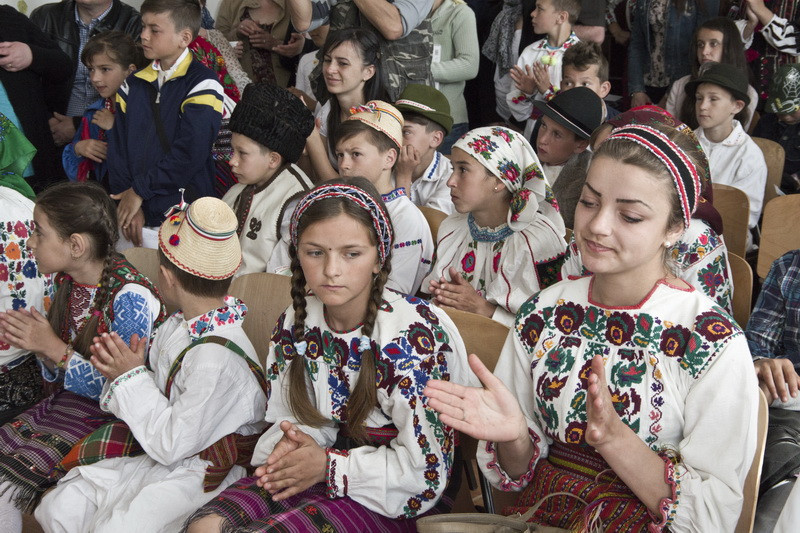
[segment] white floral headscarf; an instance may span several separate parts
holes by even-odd
[[[508,225],[514,232],[527,228],[539,212],[548,219],[556,231],[563,237],[565,228],[554,194],[541,168],[538,158],[530,144],[522,135],[503,127],[482,127],[470,131],[458,140],[452,147],[460,149],[473,156],[493,175],[500,179],[508,190],[513,193],[508,217]]]

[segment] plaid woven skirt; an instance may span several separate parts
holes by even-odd
[[[0,482],[10,482],[14,488],[14,501],[19,508],[30,513],[38,503],[44,491],[55,484],[63,476],[63,472],[53,469],[80,439],[115,417],[100,410],[98,402],[67,391],[61,390],[43,400],[0,428]]]
[[[588,507],[576,499],[565,496],[556,496],[546,499],[534,515],[530,522],[581,531],[589,524],[594,524],[589,530],[634,532],[645,531],[653,520],[646,507],[623,482],[619,480],[602,457],[590,447],[555,443],[550,447],[548,459],[538,461],[531,482],[520,495],[515,505],[504,509],[503,514],[523,513],[550,493],[567,492],[580,497],[587,502]]]

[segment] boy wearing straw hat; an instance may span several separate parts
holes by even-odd
[[[264,424],[266,385],[255,351],[242,328],[246,306],[226,294],[231,280],[241,262],[241,250],[236,234],[237,222],[233,211],[219,199],[203,197],[184,210],[174,209],[159,229],[160,268],[158,286],[165,300],[181,308],[156,330],[147,362],[143,353],[147,340],[133,336],[129,347],[114,333],[98,338],[92,350],[92,362],[108,380],[101,398],[101,407],[119,418],[117,429],[128,432],[136,440],[127,452],[115,453],[117,442],[130,442],[122,433],[113,433],[100,448],[105,455],[80,461],[44,499],[36,511],[36,517],[46,531],[178,531],[188,515],[246,473],[245,469]]]
[[[434,248],[434,244],[428,224],[421,212],[408,197],[404,188],[398,186],[393,172],[402,146],[404,120],[397,108],[383,101],[375,100],[351,109],[351,115],[340,126],[336,143],[336,151],[340,175],[344,177],[364,177],[373,183],[382,197],[390,216],[394,229],[395,238],[392,251],[391,272],[386,286],[404,294],[415,295],[420,288],[423,279],[430,269]]]
[[[247,273],[268,271],[277,242],[282,239],[285,245],[280,248],[288,251],[289,237],[289,222],[296,198],[313,188],[313,184],[306,174],[295,164],[302,154],[307,138],[314,128],[314,117],[300,100],[285,89],[272,84],[250,84],[245,89],[241,100],[232,114],[229,126],[232,132],[233,156],[230,161],[231,168],[238,181],[222,198],[237,213],[237,232],[242,249],[243,261],[236,277]],[[277,263],[288,262],[288,255],[275,252]]]

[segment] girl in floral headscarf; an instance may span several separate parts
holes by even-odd
[[[435,265],[423,284],[436,303],[487,316],[510,326],[519,307],[535,293],[560,279],[559,273],[565,250],[564,234],[565,228],[549,185],[544,176],[538,159],[529,143],[520,135],[503,127],[486,127],[472,130],[454,144],[451,159],[455,170],[448,182],[456,212],[440,225]]]

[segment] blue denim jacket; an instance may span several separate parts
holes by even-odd
[[[700,12],[694,0],[687,0],[686,12],[682,14],[678,13],[673,1],[669,0],[668,15],[664,49],[666,75],[673,81],[691,73],[691,44],[695,29],[708,19],[716,17],[719,11],[719,0],[705,0],[705,12]],[[650,7],[654,0],[637,0],[633,5],[631,17],[631,37],[628,50],[628,72],[629,76],[628,87],[630,93],[645,90],[644,76],[650,67],[651,34],[648,19]]]

